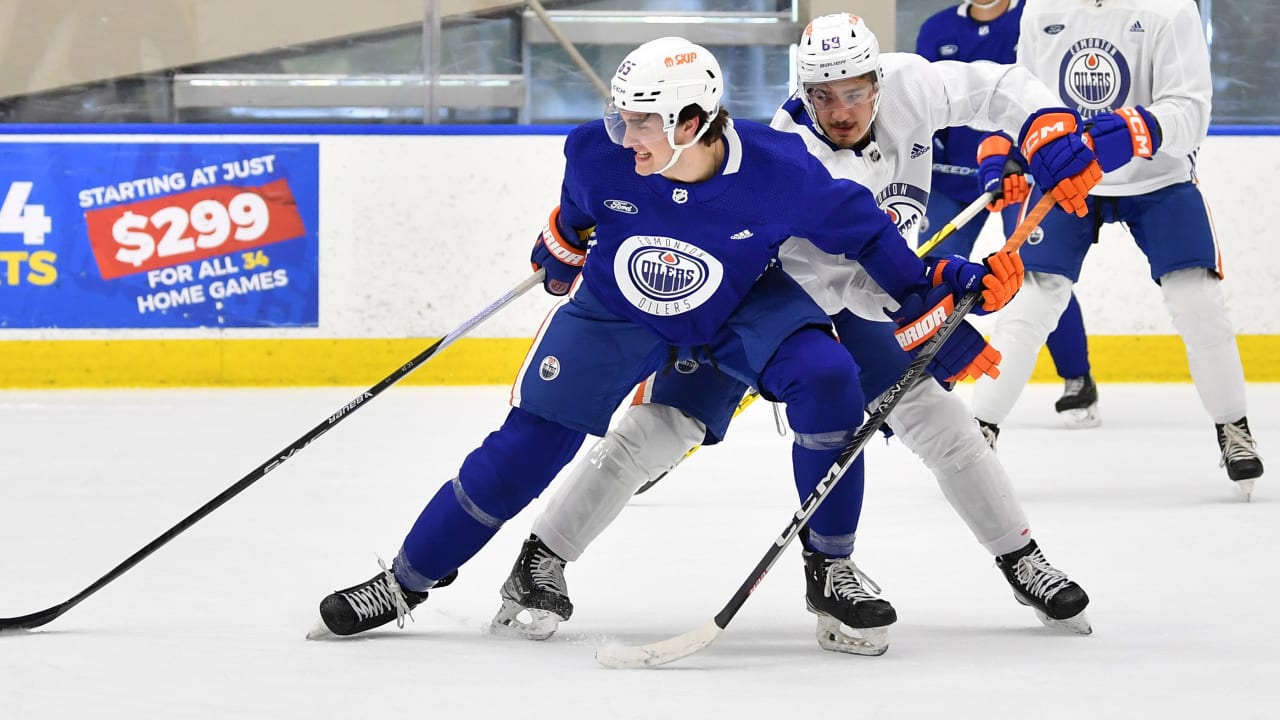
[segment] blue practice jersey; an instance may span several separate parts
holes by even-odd
[[[967,62],[986,60],[1002,64],[1015,64],[1022,5],[1014,0],[1006,12],[991,22],[978,22],[968,16],[969,2],[948,8],[929,17],[922,25],[917,38],[916,53],[931,61],[948,60]],[[946,128],[935,134],[934,164],[959,168],[976,168],[976,154],[981,138],[986,132],[963,128]],[[975,174],[939,171],[934,176],[933,189],[966,203],[977,197],[980,191]]]
[[[763,272],[774,262],[780,245],[792,235],[806,238],[825,251],[855,257],[887,292],[899,300],[922,286],[925,270],[867,189],[849,180],[835,180],[794,134],[780,132],[758,123],[737,120],[726,127],[724,165],[712,179],[695,183],[675,182],[660,175],[640,176],[634,172],[634,152],[612,143],[601,120],[575,127],[565,142],[566,168],[561,200],[561,220],[573,229],[597,228],[583,272],[583,283],[607,310],[646,326],[669,344],[691,347],[709,343]]]

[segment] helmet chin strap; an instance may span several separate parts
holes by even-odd
[[[999,4],[1003,0],[989,0],[986,2],[980,2],[977,0],[970,0],[970,4],[980,9],[985,10],[990,9]]]
[[[710,126],[710,121],[704,122],[695,135],[688,143],[682,144],[676,144],[674,137],[676,126],[673,126],[667,133],[667,140],[669,145],[673,150],[672,156],[666,164],[654,173],[660,175],[668,170],[676,164],[681,156],[683,150],[693,146],[699,142]]]

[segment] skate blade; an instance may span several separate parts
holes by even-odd
[[[1044,625],[1052,629],[1083,635],[1092,635],[1092,628],[1085,612],[1081,612],[1073,617],[1064,619],[1054,619],[1038,609],[1033,608],[1037,616]]]
[[[1064,424],[1069,429],[1086,429],[1099,427],[1101,423],[1097,405],[1095,404],[1085,408],[1066,410],[1058,413]]]
[[[318,620],[314,626],[307,632],[305,638],[310,641],[322,641],[335,640],[339,637],[330,630],[323,620]]]
[[[888,626],[865,628],[851,628],[840,623],[837,619],[827,616],[819,616],[816,629],[816,636],[820,646],[825,650],[867,656],[881,656],[888,650]]]
[[[1235,481],[1233,481],[1238,495],[1243,502],[1251,502],[1251,498],[1254,487],[1255,479],[1251,478]]]
[[[557,631],[561,618],[553,612],[542,610],[525,608],[517,603],[504,599],[502,606],[491,622],[489,631],[495,635],[539,641],[548,639]],[[523,613],[527,620],[520,618]]]

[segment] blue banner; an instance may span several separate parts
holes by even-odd
[[[0,143],[0,328],[150,328],[316,326],[318,322],[318,145],[310,144],[242,143]]]

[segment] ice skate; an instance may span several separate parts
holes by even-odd
[[[369,580],[351,587],[333,592],[322,600],[319,607],[321,620],[307,635],[307,639],[315,640],[354,635],[383,625],[394,620],[398,627],[403,627],[405,617],[412,619],[410,612],[427,598],[428,592],[415,592],[401,588],[393,572],[379,559],[382,571]],[[441,587],[452,582],[458,576],[456,570],[434,586]]]
[[[979,426],[984,438],[993,451],[995,452],[1000,431],[998,425],[975,418]]]
[[[876,597],[881,589],[848,558],[839,558],[804,550],[806,577],[806,607],[817,616],[817,639],[822,648],[830,651],[873,656],[883,655],[888,649],[888,626],[896,621],[896,612],[888,601]]]
[[[1237,491],[1245,502],[1250,502],[1255,480],[1263,474],[1263,464],[1256,450],[1256,442],[1251,434],[1246,417],[1232,423],[1216,425],[1217,437],[1221,452],[1220,466],[1225,466],[1229,477],[1235,484]]]
[[[1073,429],[1097,428],[1101,423],[1098,407],[1098,395],[1096,383],[1090,374],[1066,379],[1063,395],[1055,402],[1055,409],[1067,427]]]
[[[555,633],[560,622],[569,620],[573,611],[564,576],[565,561],[553,552],[534,534],[525,541],[520,555],[500,591],[503,603],[491,623],[492,633],[534,640],[545,640]]]
[[[1084,611],[1089,602],[1088,596],[1080,586],[1068,578],[1066,574],[1050,565],[1033,539],[1025,548],[996,558],[998,566],[1012,588],[1019,603],[1032,607],[1043,624],[1049,627],[1087,635],[1093,631]]]

